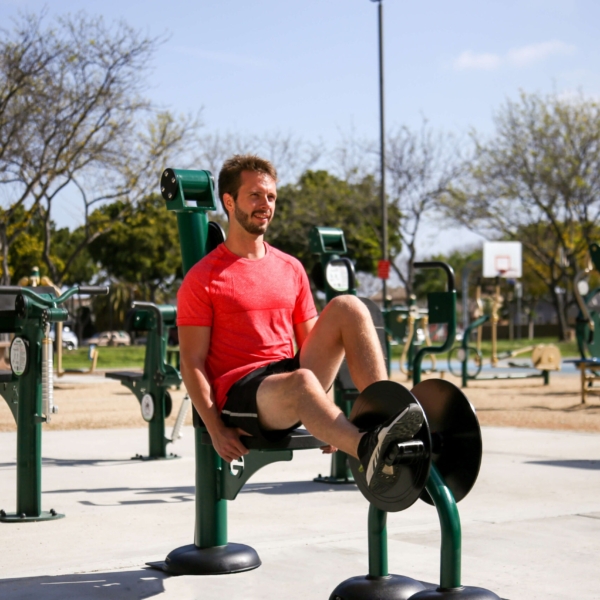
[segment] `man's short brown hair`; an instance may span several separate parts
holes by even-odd
[[[225,161],[218,176],[218,191],[220,199],[225,209],[223,200],[224,194],[229,193],[236,201],[241,182],[241,172],[246,171],[257,172],[267,174],[277,182],[277,173],[275,168],[271,162],[267,160],[251,154],[244,155],[235,155]]]

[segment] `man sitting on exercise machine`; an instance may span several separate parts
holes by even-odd
[[[332,401],[327,392],[331,387],[345,355],[356,388],[361,391],[372,383],[387,378],[384,357],[370,314],[362,302],[352,295],[340,296],[330,301],[318,318],[305,271],[299,261],[267,244],[264,235],[275,213],[277,173],[271,162],[252,155],[236,155],[226,161],[219,175],[218,188],[220,198],[229,220],[228,238],[189,270],[178,294],[178,318],[181,371],[189,395],[211,437],[215,450],[225,460],[230,462],[248,453],[239,436],[250,436],[270,440],[281,438],[302,423],[314,437],[331,444],[323,449],[328,452],[339,449],[359,459],[366,472],[367,483],[374,492],[381,493],[393,486],[399,475],[399,467],[386,464],[386,451],[391,444],[411,439],[421,427],[424,418],[416,402],[371,431],[359,431]],[[294,339],[298,350],[294,354]]]

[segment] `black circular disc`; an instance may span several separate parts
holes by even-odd
[[[431,442],[427,425],[425,421],[420,430],[413,438],[421,440],[425,447],[425,454],[423,460],[416,461],[412,464],[407,464],[396,468],[400,469],[400,477],[394,486],[383,494],[375,494],[368,487],[364,470],[359,460],[349,456],[350,467],[359,488],[368,501],[381,510],[388,512],[398,512],[411,506],[419,497],[427,481],[429,473]],[[349,419],[360,429],[370,429],[382,423],[392,416],[402,411],[411,403],[418,403],[409,390],[397,382],[389,381],[380,381],[372,384],[363,390],[354,403]]]
[[[169,392],[165,390],[165,417],[169,417],[172,411],[173,401],[172,403],[172,398]]]
[[[178,187],[177,178],[173,169],[168,168],[163,171],[161,178],[160,184],[161,188],[161,194],[164,200],[169,201],[173,199],[176,195],[178,191]]]
[[[474,408],[460,389],[448,381],[437,379],[429,379],[418,384],[411,391],[423,408],[429,425],[432,442],[432,459],[457,503],[467,495],[477,480],[482,458],[482,443],[480,427]],[[427,491],[423,490],[420,498],[429,504],[433,503]]]

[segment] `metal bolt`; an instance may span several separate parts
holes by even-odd
[[[163,175],[166,177],[168,176],[168,170],[166,170]]]
[[[57,515],[56,511],[52,508],[51,507],[50,511],[49,511],[52,516],[56,516]]]
[[[172,194],[170,192],[168,195],[169,200],[170,199],[172,198]]]
[[[176,179],[174,176],[171,180],[172,183],[176,183]]]
[[[24,513],[22,513],[18,516],[22,519],[25,519],[26,518],[26,514]]]
[[[0,509],[0,517],[6,517],[6,512],[2,509]]]
[[[165,190],[165,187],[163,187],[165,186],[161,187],[161,192],[163,192],[164,194]]]

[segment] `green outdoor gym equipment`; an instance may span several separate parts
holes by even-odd
[[[184,422],[190,402],[187,396],[183,400],[170,439],[165,434],[165,419],[170,416],[172,409],[172,399],[168,388],[180,386],[182,380],[178,369],[167,362],[168,330],[176,325],[176,307],[169,305],[159,305],[149,302],[138,302],[131,304],[135,310],[132,327],[136,331],[145,331],[147,338],[143,372],[129,371],[107,372],[105,377],[118,380],[135,395],[140,404],[142,416],[149,426],[149,451],[147,457],[137,454],[132,458],[143,460],[170,459],[179,457],[167,451],[167,445],[176,441],[181,435],[181,429]]]
[[[348,258],[341,255],[347,252],[344,234],[341,229],[329,227],[314,227],[309,234],[309,247],[312,254],[319,258],[312,270],[311,277],[317,289],[325,293],[327,302],[338,296],[346,294],[356,295],[356,278],[353,262]],[[359,393],[352,380],[345,359],[334,382],[334,401],[346,416],[350,415],[353,403]],[[313,481],[331,484],[347,484],[354,483],[354,478],[349,467],[347,454],[339,450],[331,456],[330,476],[319,475]],[[389,350],[383,320],[380,309],[370,299],[360,298],[369,310],[380,341],[389,370]]]
[[[60,305],[77,293],[90,294],[108,294],[108,287],[77,286],[70,289],[57,298],[53,287],[32,287],[7,286],[0,288],[0,297],[4,299],[3,307],[13,304],[14,310],[0,310],[0,332],[14,334],[10,349],[11,371],[0,371],[0,391],[12,412],[17,425],[17,492],[16,513],[10,513],[0,510],[0,521],[16,523],[56,519],[65,516],[53,510],[45,511],[41,510],[41,455],[42,423],[50,421],[57,408],[54,404],[53,393],[53,343],[49,336],[51,324],[67,320],[68,311]]]
[[[395,445],[396,455],[389,460],[404,467],[401,477],[389,493],[374,495],[366,485],[362,468],[354,458],[349,461],[356,482],[371,504],[369,512],[369,575],[356,584],[344,582],[330,595],[330,600],[349,600],[373,598],[386,599],[443,597],[499,600],[496,595],[486,591],[462,586],[460,575],[460,522],[455,503],[466,495],[476,481],[481,457],[481,440],[479,428],[473,409],[460,390],[447,382],[431,379],[416,386],[412,394],[401,385],[390,381],[377,382],[362,392],[354,403],[351,417],[360,427],[380,422],[405,407],[408,402],[420,402],[426,416],[425,424],[414,440]],[[172,574],[200,575],[237,573],[257,568],[262,563],[254,549],[246,545],[229,543],[227,539],[227,500],[233,500],[250,476],[265,465],[282,460],[290,460],[295,449],[320,447],[323,443],[300,429],[281,441],[258,447],[252,437],[243,441],[251,451],[241,460],[228,464],[221,459],[212,446],[206,429],[194,412],[196,441],[196,519],[194,543],[172,550],[163,562],[147,564]],[[441,586],[429,586],[408,578],[388,575],[387,567],[386,513],[406,508],[420,497],[436,505],[442,526]],[[214,226],[212,241],[206,212],[215,208],[212,178],[208,172],[194,172],[165,169],[161,179],[161,191],[169,209],[177,211],[184,274],[222,239]],[[437,304],[434,296],[430,307],[448,322],[448,335],[455,336],[455,300],[449,309]],[[415,375],[420,379],[420,354],[415,358]],[[424,268],[442,266],[437,263],[423,263]],[[439,302],[456,296],[438,295]]]

